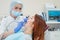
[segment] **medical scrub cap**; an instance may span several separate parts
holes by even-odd
[[[18,1],[12,1],[10,5],[10,12],[12,8],[17,4],[21,4],[23,6],[22,2],[20,0]]]

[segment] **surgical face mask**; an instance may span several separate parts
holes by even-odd
[[[21,13],[23,12],[19,12],[12,10],[12,14],[17,17],[20,16],[24,15]]]

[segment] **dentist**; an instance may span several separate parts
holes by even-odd
[[[27,22],[27,18],[22,19],[25,21],[23,22],[24,21],[20,22],[19,22],[18,26],[14,29],[6,31],[8,30],[5,28],[9,27],[9,23],[10,24],[14,21],[16,21],[17,17],[22,15],[22,8],[23,6],[21,2],[17,1],[13,1],[11,4],[10,15],[7,17],[3,18],[0,26],[0,35],[3,34],[3,38],[4,38],[9,35],[17,32],[20,30],[24,23],[25,22]],[[19,28],[19,26],[20,26],[20,27]]]

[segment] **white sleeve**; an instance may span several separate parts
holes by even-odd
[[[0,25],[0,34],[4,33],[5,29],[5,26],[7,22],[6,18],[3,18]]]

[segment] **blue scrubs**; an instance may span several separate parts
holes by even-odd
[[[28,17],[27,17],[23,19],[24,21],[19,22],[18,25],[14,30],[15,33],[17,33],[24,25],[27,21],[28,19]]]

